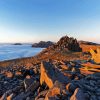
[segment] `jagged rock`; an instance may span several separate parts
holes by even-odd
[[[91,49],[90,52],[92,56],[92,61],[93,59],[96,63],[100,64],[100,48],[97,48],[97,53]]]
[[[74,93],[71,97],[70,100],[86,100],[86,97],[82,90],[79,88],[77,88]]]
[[[64,83],[68,83],[68,78],[63,75],[57,68],[54,68],[54,66],[48,62],[42,62],[41,65],[41,70],[40,83],[42,85],[44,81],[50,89],[51,88],[52,88],[56,80],[59,82]]]
[[[63,37],[55,44],[50,48],[53,48],[59,50],[71,51],[78,52],[82,51],[82,50],[79,45],[79,44],[76,39],[75,39],[71,37],[65,36]]]

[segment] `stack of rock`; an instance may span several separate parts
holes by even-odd
[[[57,43],[52,46],[53,49],[62,50],[70,51],[79,52],[83,50],[81,49],[77,40],[77,39],[72,38],[72,37],[65,36],[61,38]]]

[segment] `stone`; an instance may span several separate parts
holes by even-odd
[[[13,78],[14,74],[11,72],[7,72],[5,73],[7,77],[8,78]]]
[[[91,48],[90,52],[92,56],[91,60],[92,59],[93,60],[98,64],[100,64],[100,48],[97,48],[97,53],[93,50]]]
[[[52,100],[54,98],[55,98],[56,95],[60,95],[60,88],[56,87],[52,87],[54,88],[50,89],[46,95],[44,100]],[[52,99],[50,99],[51,97]]]
[[[72,83],[68,83],[66,86],[66,90],[67,90],[71,93],[73,93],[77,87],[76,85]]]
[[[15,100],[22,100],[27,98],[31,93],[29,92],[25,93],[23,92],[21,93],[14,98],[12,99]]]
[[[7,98],[7,93],[4,93],[2,97],[1,96],[0,100],[6,100]]]
[[[79,88],[78,88],[73,92],[75,93],[71,96],[70,100],[86,100],[86,97],[82,90]]]
[[[68,70],[70,68],[66,65],[60,65],[63,71],[64,70]]]
[[[34,80],[35,79],[31,78],[28,74],[24,80],[24,85],[26,90],[33,82],[34,84]]]
[[[63,75],[65,74],[62,73],[56,68],[51,64],[48,62],[41,62],[41,66],[40,71],[41,69],[40,83],[42,85],[44,81],[50,89],[51,88],[52,88],[56,80],[59,82],[64,83],[68,83],[68,78]]]

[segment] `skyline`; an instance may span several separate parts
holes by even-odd
[[[83,40],[95,42],[100,43],[100,28],[99,30],[100,22],[100,0],[75,0],[1,0],[0,3],[0,43],[3,43],[22,42],[26,43],[31,42],[38,42],[42,40],[45,41],[56,41],[63,36],[67,35],[78,39],[79,40]]]

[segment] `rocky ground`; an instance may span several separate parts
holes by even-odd
[[[30,66],[29,68],[21,66],[17,66],[4,68],[0,68],[0,94],[1,98],[0,100],[23,100],[100,100],[100,72],[96,73],[89,74],[85,73],[85,74],[80,71],[80,67],[81,68],[83,63],[88,63],[88,61],[80,61],[68,62],[58,61],[54,60],[56,61],[42,62],[43,63],[36,65],[38,66]],[[99,67],[100,69],[100,64]]]
[[[100,64],[96,62],[100,62],[97,58],[100,57],[99,52],[99,50],[97,50],[97,54],[93,55],[88,52],[77,52],[82,50],[79,46],[79,45],[76,39],[65,37],[66,38],[63,37],[58,43],[46,49],[36,56],[31,58],[19,59],[8,61],[0,62],[0,100],[100,100]]]

